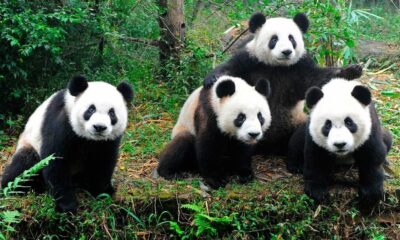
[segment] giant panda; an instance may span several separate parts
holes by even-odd
[[[194,91],[183,105],[177,122],[172,131],[172,140],[161,154],[157,170],[159,175],[168,179],[178,176],[185,172],[199,172],[207,184],[213,188],[223,187],[227,184],[229,176],[238,175],[240,182],[244,183],[253,179],[253,173],[251,167],[251,158],[254,146],[264,137],[264,132],[269,128],[271,120],[270,110],[266,99],[270,92],[269,81],[259,80],[253,88],[242,79],[229,76],[221,76],[211,89],[201,87]]]
[[[4,188],[19,175],[47,156],[54,154],[55,159],[51,161],[40,173],[38,177],[28,184],[36,190],[40,192],[47,189],[54,196],[56,204],[56,210],[64,212],[74,212],[77,207],[77,201],[75,191],[77,187],[85,189],[96,197],[99,193],[114,194],[114,189],[111,183],[111,179],[118,155],[118,149],[121,138],[127,125],[128,117],[127,103],[132,100],[133,94],[131,86],[127,82],[122,82],[116,87],[104,82],[88,82],[83,76],[78,76],[69,81],[68,88],[55,93],[38,107],[30,117],[23,132],[19,138],[16,150],[11,162],[4,170],[1,185]]]
[[[368,209],[380,200],[384,193],[383,187],[384,173],[383,166],[386,162],[386,156],[392,146],[392,139],[390,133],[382,128],[369,90],[356,81],[347,81],[343,79],[335,78],[321,88],[313,87],[307,92],[306,103],[311,112],[307,123],[299,127],[292,136],[289,143],[287,165],[289,172],[304,172],[304,192],[318,201],[324,200],[327,196],[329,186],[332,182],[331,177],[339,165],[355,164],[358,168],[359,176],[359,198],[362,209]]]
[[[259,153],[285,155],[288,141],[297,126],[306,121],[306,115],[303,111],[305,93],[308,88],[314,86],[320,86],[333,77],[342,77],[348,79],[353,79],[362,75],[362,68],[358,65],[350,65],[344,68],[323,68],[318,66],[307,53],[304,46],[303,35],[308,30],[309,24],[308,18],[302,13],[297,14],[293,19],[279,17],[266,19],[261,13],[256,13],[249,19],[249,29],[255,36],[225,63],[218,66],[207,75],[204,81],[204,87],[209,88],[220,75],[229,75],[242,78],[251,85],[255,84],[257,80],[263,78],[269,80],[272,91],[268,99],[272,116],[272,121],[268,136],[259,146]]]

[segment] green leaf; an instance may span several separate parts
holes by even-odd
[[[381,94],[384,96],[386,96],[394,98],[400,98],[400,92],[392,90],[388,90],[386,91],[381,91]]]

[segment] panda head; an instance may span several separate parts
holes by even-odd
[[[347,155],[355,150],[368,140],[371,130],[372,123],[370,113],[369,106],[371,102],[371,94],[369,90],[355,81],[349,81],[342,79],[332,79],[329,83],[323,86],[322,90],[316,87],[310,88],[306,95],[306,104],[311,109],[309,131],[312,138],[316,144],[332,153],[339,155]]]
[[[69,83],[66,96],[66,108],[70,123],[74,132],[79,136],[89,140],[101,141],[108,140],[114,140],[122,135],[127,125],[128,117],[127,104],[133,99],[133,91],[130,85],[124,81],[116,87],[104,82],[88,82],[83,76],[76,76]]]
[[[221,76],[213,86],[211,96],[211,104],[216,117],[218,128],[224,133],[246,144],[254,144],[262,139],[265,131],[269,128],[271,121],[271,116],[267,98],[270,92],[269,82],[266,80],[261,80],[253,87],[247,84],[243,79],[229,76]]]
[[[308,30],[309,22],[305,14],[299,13],[292,19],[279,17],[266,19],[264,15],[260,13],[256,13],[250,18],[249,25],[249,29],[254,35],[254,39],[247,44],[247,49],[252,56],[256,57],[259,61],[271,66],[289,66],[297,63],[302,56],[306,53],[304,45],[303,35]]]

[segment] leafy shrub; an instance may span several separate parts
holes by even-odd
[[[2,90],[0,93],[0,98],[3,102],[0,106],[0,114],[4,114],[8,112],[18,112],[21,108],[32,100],[32,95],[38,94],[36,87],[43,85],[40,81],[49,81],[49,78],[56,73],[63,63],[63,58],[62,54],[66,52],[64,45],[67,39],[68,31],[79,24],[84,23],[86,16],[86,11],[78,6],[61,6],[33,1],[13,0],[0,2],[0,15],[2,16],[0,20],[0,54],[4,60],[0,64],[0,82]]]

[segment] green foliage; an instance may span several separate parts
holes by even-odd
[[[0,212],[0,239],[5,240],[7,239],[8,234],[15,232],[15,228],[11,225],[19,223],[22,220],[20,219],[21,215],[20,212],[19,212],[15,210],[13,211],[6,211]]]
[[[183,209],[187,209],[191,210],[195,212],[194,217],[193,223],[196,228],[195,236],[197,237],[202,236],[215,236],[217,233],[217,229],[230,224],[232,223],[233,215],[231,216],[224,216],[220,217],[214,216],[210,216],[206,209],[202,206],[193,204],[185,204],[181,206]]]
[[[56,158],[52,155],[50,155],[37,163],[32,167],[31,168],[24,171],[20,176],[16,177],[13,181],[8,183],[6,187],[3,186],[2,190],[1,188],[1,195],[5,196],[3,197],[8,197],[12,194],[14,194],[18,193],[17,188],[22,187],[24,182],[30,181],[30,179],[34,176],[42,169],[50,163],[50,161],[54,160]]]
[[[306,35],[306,45],[309,50],[314,53],[317,61],[322,65],[332,66],[335,65],[346,65],[355,60],[355,50],[356,42],[359,37],[359,32],[356,31],[356,25],[369,24],[369,22],[381,19],[380,17],[363,9],[354,9],[352,6],[352,1],[343,0],[327,1],[318,1],[308,0],[303,2],[300,6],[294,5],[290,8],[289,12],[293,15],[298,12],[305,12],[310,19],[311,22],[309,31]]]
[[[84,24],[87,12],[79,6],[60,6],[53,4],[44,4],[37,1],[33,1],[13,0],[0,2],[0,15],[2,16],[0,20],[0,54],[3,60],[0,64],[0,83],[3,90],[6,89],[10,91],[1,91],[0,97],[3,101],[0,107],[0,114],[8,113],[20,109],[24,103],[29,103],[32,99],[31,95],[34,90],[42,82],[37,82],[38,80],[46,82],[45,76],[53,75],[64,63],[63,55],[65,52],[64,46],[68,37],[69,31],[80,24]]]

